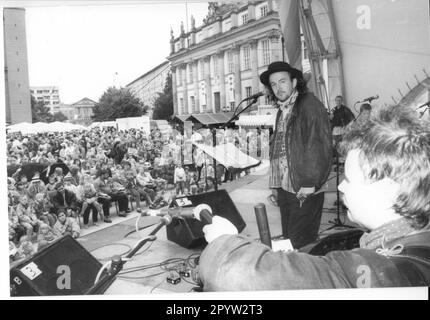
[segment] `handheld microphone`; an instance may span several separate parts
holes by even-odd
[[[150,236],[152,236],[156,234],[162,227],[171,223],[172,219],[169,215],[166,215],[162,217],[160,222],[153,230],[149,235]]]
[[[194,218],[201,221],[204,224],[211,224],[213,216],[211,207],[206,204],[201,204],[195,207],[181,207],[169,208],[161,214],[165,217],[169,217]]]
[[[369,103],[374,100],[379,99],[379,95],[375,95],[377,96],[372,96],[365,99],[361,101],[357,101],[357,103],[360,103],[369,102]]]
[[[266,208],[264,204],[260,203],[254,206],[254,207],[256,218],[258,229],[259,229],[260,239],[262,243],[272,248],[271,237],[268,221],[267,217]]]
[[[256,99],[260,97],[266,95],[262,92],[258,92],[258,93],[252,95],[244,99],[246,101]]]

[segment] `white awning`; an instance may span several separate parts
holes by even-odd
[[[197,143],[194,144],[205,153],[227,168],[231,167],[243,170],[252,167],[258,166],[262,162],[255,159],[242,152],[231,143],[222,144],[215,147]]]
[[[240,116],[239,120],[235,122],[236,125],[241,126],[259,127],[260,126],[274,126],[275,124],[276,118],[276,114],[271,114],[269,115],[248,115]]]

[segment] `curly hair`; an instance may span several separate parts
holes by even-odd
[[[353,149],[360,149],[360,164],[367,178],[374,182],[388,177],[400,185],[400,190],[393,207],[396,213],[406,218],[414,229],[421,229],[428,225],[430,216],[430,123],[418,117],[417,111],[401,106],[391,106],[382,108],[367,121],[362,123],[358,122],[351,126],[341,142],[341,149],[344,154]]]

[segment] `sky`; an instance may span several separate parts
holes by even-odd
[[[186,15],[188,7],[188,18],[195,16],[197,27],[201,25],[203,19],[207,14],[208,2],[188,3],[177,1],[173,3],[143,3],[119,4],[115,2],[102,4],[57,6],[31,6],[26,8],[27,51],[28,55],[30,86],[58,86],[61,103],[71,104],[85,97],[97,101],[106,89],[111,86],[125,86],[154,67],[163,62],[170,52],[170,30],[172,26],[176,38],[179,34],[181,21],[185,21],[183,26],[187,29]]]

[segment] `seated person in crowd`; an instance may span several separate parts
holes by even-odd
[[[154,180],[149,173],[148,169],[144,166],[142,166],[137,170],[139,171],[136,177],[136,179],[138,191],[142,198],[146,201],[148,206],[152,205],[156,195],[156,185],[154,184]]]
[[[52,206],[52,205],[46,197],[46,195],[42,193],[37,193],[39,194],[36,194],[35,198],[31,205],[32,209],[38,220],[44,221],[52,227],[56,221],[56,217],[52,214],[50,213]]]
[[[142,212],[140,197],[140,194],[138,189],[138,185],[136,177],[137,175],[136,170],[132,169],[131,165],[129,161],[123,160],[122,165],[123,165],[123,169],[121,179],[125,182],[123,183],[127,191],[135,201],[136,203],[137,208],[137,212]]]
[[[53,212],[57,214],[58,217],[58,211],[64,211],[66,207],[71,208],[75,213],[78,212],[78,205],[76,196],[73,192],[66,189],[65,190],[64,183],[59,181],[56,185],[56,190],[52,195],[51,201],[53,205]]]
[[[343,151],[346,155],[345,180],[338,186],[348,210],[348,218],[367,230],[360,239],[358,249],[330,252],[324,256],[317,256],[296,252],[274,252],[269,247],[238,234],[236,227],[228,220],[215,216],[212,223],[203,228],[208,244],[200,257],[199,276],[205,291],[278,290],[295,289],[351,288],[430,286],[430,267],[428,262],[430,257],[430,140],[429,123],[419,119],[416,111],[402,106],[396,106],[383,109],[364,123],[352,128],[347,132],[341,145]]]
[[[19,218],[16,213],[15,209],[11,206],[8,206],[9,227],[9,240],[15,242],[13,243],[18,244],[20,240],[20,238],[26,234],[26,229],[20,223]]]
[[[55,191],[55,187],[57,183],[55,174],[51,174],[48,179],[48,183],[46,185],[46,191],[49,192]]]
[[[75,219],[71,217],[67,217],[65,211],[63,210],[59,210],[57,216],[57,221],[54,226],[53,228],[53,232],[58,235],[61,236],[70,235],[74,238],[78,238],[80,234],[80,229],[79,225]]]
[[[79,170],[80,170],[79,166],[75,165],[73,165],[70,167],[70,171],[66,176],[66,177],[70,177],[68,176],[70,175],[71,182],[73,185],[78,186],[80,181],[82,177],[82,175]]]
[[[93,226],[98,222],[98,216],[100,213],[101,220],[105,220],[102,214],[102,207],[98,200],[98,195],[93,184],[90,176],[84,175],[82,181],[78,188],[77,196],[79,201],[81,201],[82,205],[81,213],[80,213],[83,217],[84,228],[86,228],[88,224],[89,220],[89,215],[92,210],[92,214]]]
[[[27,192],[30,198],[30,199],[34,200],[35,196],[39,193],[46,194],[46,188],[44,183],[41,179],[40,181],[40,177],[39,173],[36,173],[33,177],[27,189]]]
[[[99,177],[94,181],[94,186],[98,194],[98,200],[102,205],[105,219],[104,221],[110,223],[109,215],[110,205],[112,201],[118,201],[119,211],[119,216],[124,217],[126,216],[126,212],[128,209],[128,198],[124,192],[119,192],[113,188],[113,182],[111,178],[109,180],[109,171],[105,170],[102,170]]]
[[[58,239],[59,235],[54,232],[53,226],[51,226],[43,222],[42,221],[39,225],[39,230],[37,235],[38,249],[39,250],[43,249],[43,248],[51,243],[57,239]]]
[[[27,236],[32,236],[33,232],[33,231],[37,231],[38,224],[38,220],[31,207],[29,199],[27,195],[21,195],[20,199],[19,200],[19,204],[16,206],[15,213],[19,220],[20,225],[25,228]]]
[[[54,173],[57,184],[59,182],[63,182],[64,176],[63,169],[59,167],[58,167],[54,169]]]
[[[70,172],[64,177],[64,188],[67,190],[73,192],[76,196],[78,191],[78,187],[79,186],[75,185],[75,180],[72,176]]]

